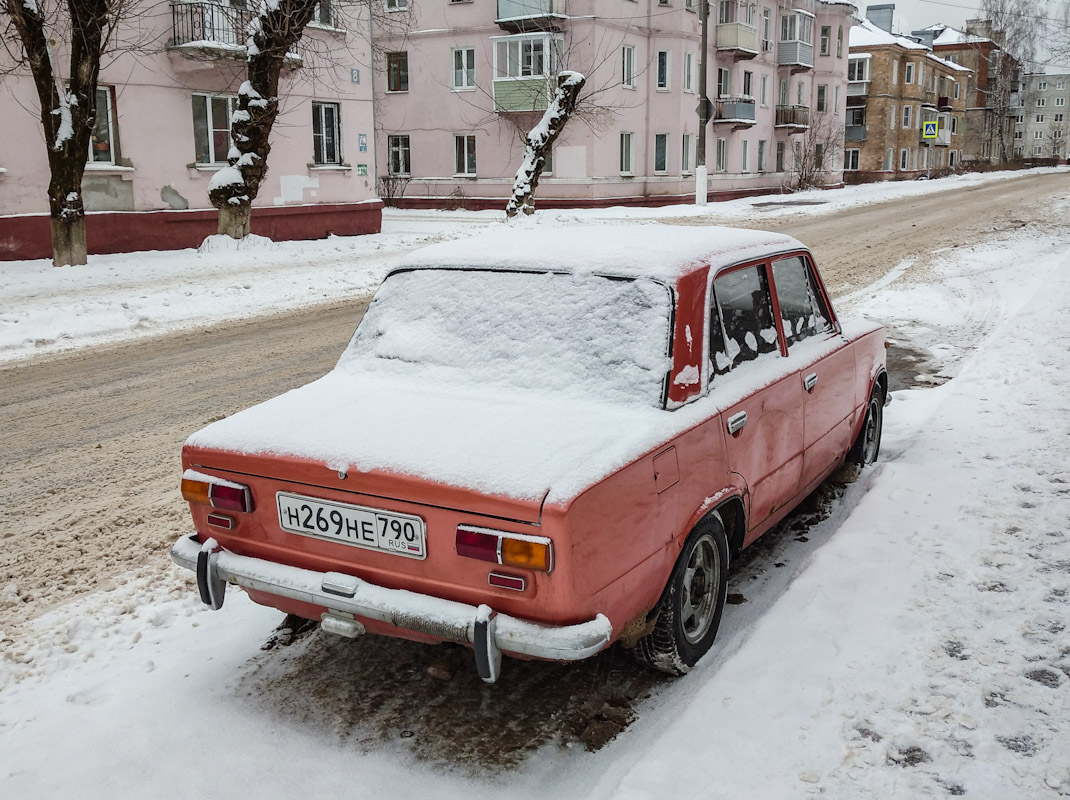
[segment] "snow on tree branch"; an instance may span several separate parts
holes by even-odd
[[[534,213],[534,193],[545,164],[546,154],[563,129],[576,107],[578,93],[586,81],[585,75],[572,71],[562,71],[558,76],[558,83],[554,96],[539,123],[527,134],[524,158],[514,180],[512,195],[506,207],[506,214],[510,219],[522,211],[526,216]]]

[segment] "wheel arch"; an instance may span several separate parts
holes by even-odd
[[[729,487],[714,495],[717,499],[710,505],[705,504],[694,513],[676,538],[678,550],[682,549],[687,538],[704,520],[715,516],[722,525],[728,542],[730,559],[735,559],[742,550],[746,529],[746,511],[742,495],[737,487]]]

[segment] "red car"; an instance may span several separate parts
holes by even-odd
[[[884,332],[878,325],[846,325],[836,318],[809,250],[791,237],[758,231],[653,225],[512,228],[420,250],[386,277],[334,371],[310,384],[219,421],[192,435],[183,450],[183,495],[189,502],[197,532],[176,542],[171,558],[196,573],[202,601],[218,609],[228,582],[242,586],[255,601],[321,623],[322,629],[352,637],[369,632],[429,642],[453,641],[473,646],[479,676],[496,680],[502,654],[553,660],[585,659],[618,640],[656,668],[682,675],[711,647],[723,612],[730,559],[783,517],[846,459],[863,466],[877,456],[887,387]]]

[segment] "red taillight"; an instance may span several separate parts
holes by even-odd
[[[551,540],[546,537],[525,535],[468,526],[458,526],[456,533],[456,550],[459,555],[498,564],[549,572],[553,567],[553,550]]]
[[[458,527],[456,534],[456,550],[459,555],[499,564],[498,550],[499,536],[482,531]]]
[[[197,472],[193,470],[187,470],[182,479],[181,485],[183,498],[194,504],[209,505],[216,508],[240,512],[248,512],[253,510],[253,500],[249,487]]]

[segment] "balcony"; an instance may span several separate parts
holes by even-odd
[[[935,91],[929,91],[927,90],[923,92],[922,105],[924,107],[937,108],[937,95]]]
[[[813,69],[813,44],[800,41],[780,41],[777,46],[777,64],[781,67],[790,67],[791,74]]]
[[[718,23],[716,29],[716,48],[719,53],[724,53],[736,59],[748,59],[753,58],[759,53],[759,41],[757,27],[739,22],[728,22],[726,23]]]
[[[493,83],[493,91],[495,111],[499,113],[541,111],[545,111],[548,105],[548,85],[547,78],[543,76],[536,76],[528,78],[497,79]]]
[[[937,106],[940,111],[949,111],[953,110],[951,99],[949,96],[939,96],[937,100]]]
[[[167,47],[193,60],[208,60],[225,59],[245,62],[246,56],[247,27],[257,13],[247,9],[237,8],[215,3],[195,3],[177,2],[172,4],[172,36]],[[302,65],[301,56],[295,52],[287,53],[285,61],[287,67],[293,68]]]
[[[929,139],[923,138],[923,131],[919,130],[919,142],[923,145],[945,146],[950,146],[951,142],[951,135],[950,130],[942,127],[938,129],[938,136],[934,139]]]
[[[495,21],[498,26],[509,33],[520,33],[538,31],[556,31],[560,21],[566,19],[566,0],[497,0],[497,17]]]
[[[866,140],[866,125],[847,125],[845,128],[845,132],[844,136],[845,142],[862,142]]]
[[[712,124],[730,125],[735,129],[749,128],[755,124],[755,100],[748,98],[720,98],[715,101],[715,107],[713,117],[711,121]]]
[[[809,128],[809,108],[806,106],[777,105],[775,111],[775,127],[801,131]]]
[[[868,79],[863,81],[852,81],[847,84],[846,97],[863,97],[868,95],[868,89],[869,83]]]

